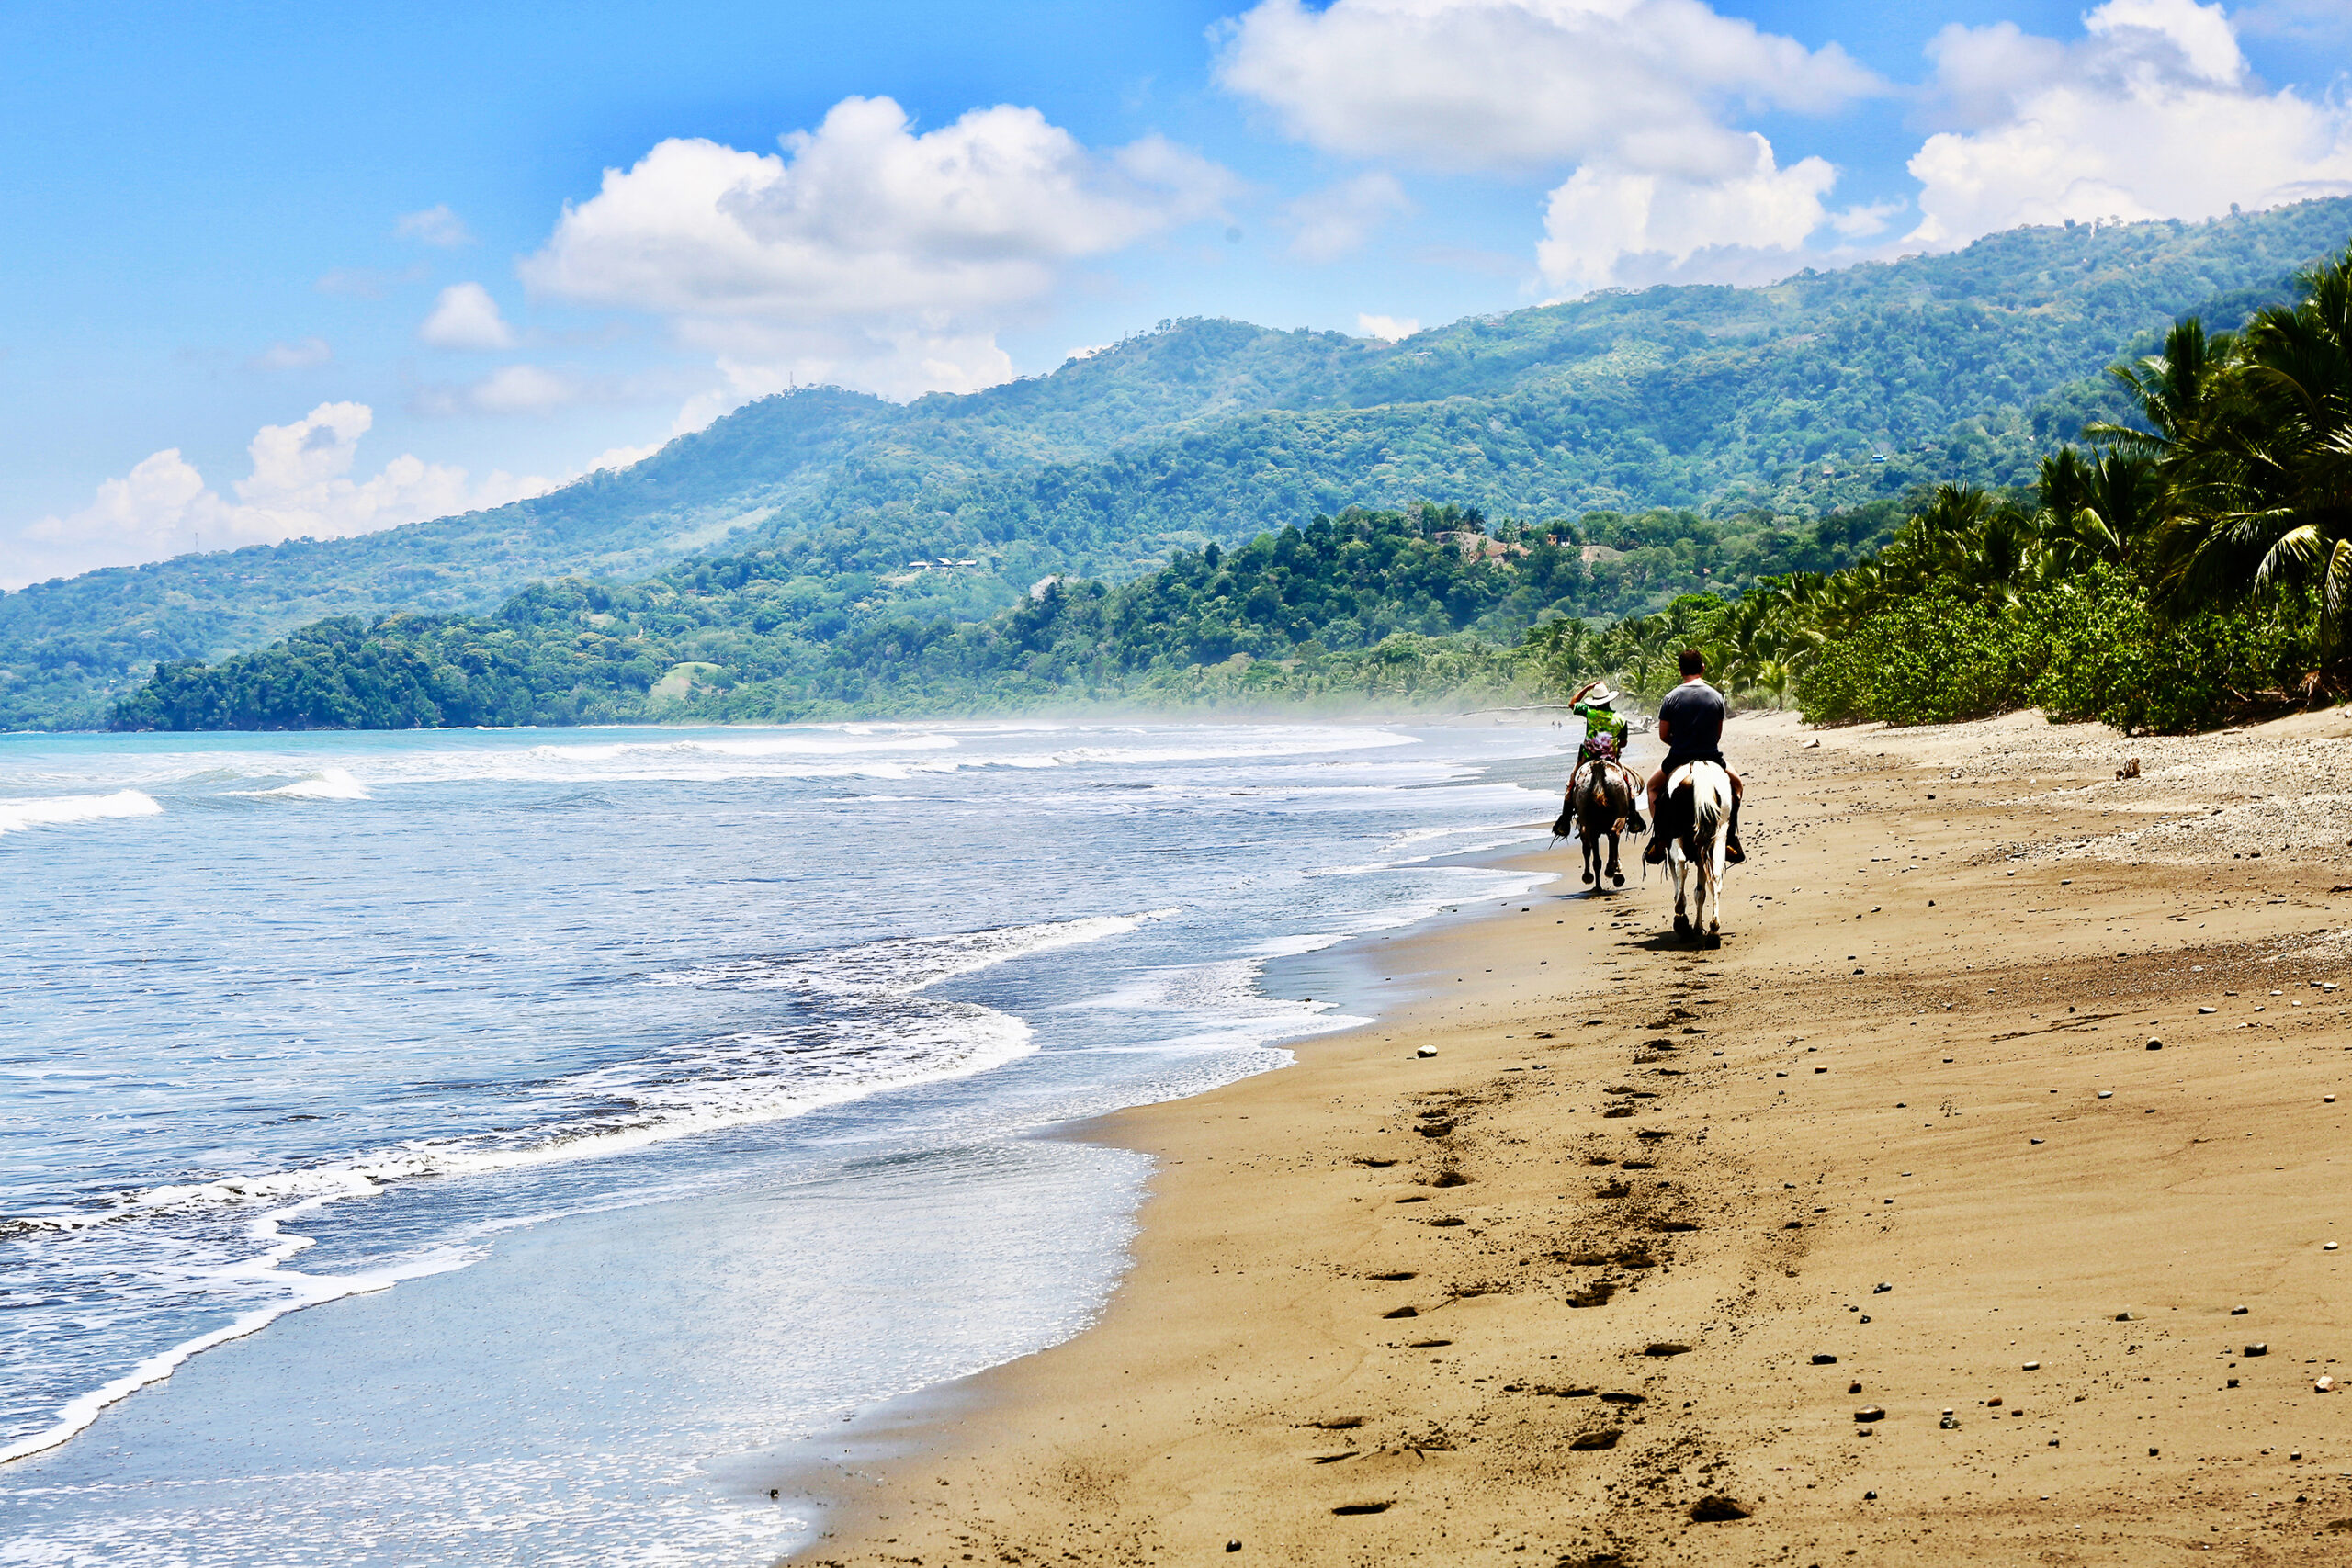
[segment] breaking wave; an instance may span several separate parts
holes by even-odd
[[[163,808],[152,796],[134,789],[125,789],[108,795],[0,799],[0,834],[40,827],[59,826],[107,819],[161,815]]]

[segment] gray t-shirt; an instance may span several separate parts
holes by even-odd
[[[1690,681],[1675,688],[1660,702],[1657,716],[1669,732],[1667,741],[1670,755],[1704,757],[1719,752],[1721,735],[1727,710],[1725,700],[1718,691],[1702,681]]]

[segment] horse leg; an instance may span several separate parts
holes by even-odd
[[[1670,873],[1674,880],[1675,893],[1674,930],[1678,935],[1688,935],[1691,930],[1691,925],[1686,910],[1685,874],[1690,868],[1686,860],[1669,851],[1668,858]]]
[[[1622,887],[1626,880],[1619,863],[1620,834],[1613,830],[1609,834],[1608,846],[1607,873],[1615,886]]]
[[[1582,882],[1588,886],[1596,883],[1597,846],[1592,829],[1579,826],[1579,838],[1582,864]]]

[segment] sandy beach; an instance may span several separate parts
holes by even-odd
[[[1731,873],[1719,951],[1677,945],[1661,877],[1587,897],[1568,847],[1526,858],[1562,879],[1468,922],[1372,946],[1415,998],[1367,1029],[1304,1042],[1295,1066],[1089,1125],[1083,1135],[1149,1152],[1159,1162],[1129,1277],[1097,1326],[948,1393],[945,1419],[906,1421],[828,1479],[829,1529],[801,1563],[1373,1563],[2340,1562],[2352,1559],[2352,1392],[2351,1252],[2352,1037],[2338,981],[2352,984],[2352,721],[2332,715],[2215,737],[2136,740],[2029,716],[1938,729],[1809,731],[1783,716],[1736,720],[1725,745],[1748,779],[1748,864]]]

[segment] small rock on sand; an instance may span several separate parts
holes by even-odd
[[[1751,1512],[1726,1495],[1712,1495],[1693,1504],[1689,1511],[1689,1517],[1694,1522],[1730,1522],[1751,1517]],[[1807,744],[1818,745],[1817,739]]]

